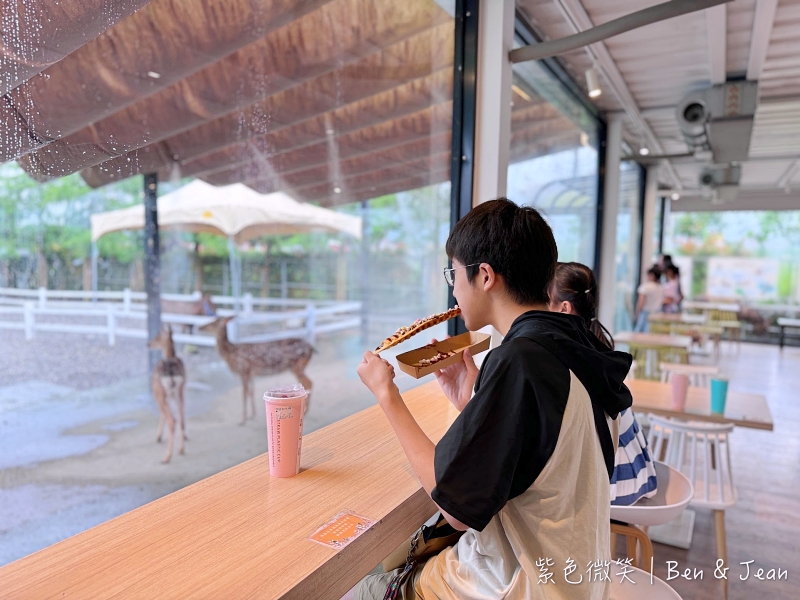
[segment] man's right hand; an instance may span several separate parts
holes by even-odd
[[[478,375],[479,371],[468,348],[462,352],[462,361],[444,368],[435,372],[436,378],[441,388],[452,404],[461,412],[471,398],[474,385]],[[436,343],[435,339],[431,342]]]

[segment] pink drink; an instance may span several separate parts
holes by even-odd
[[[308,393],[300,383],[264,392],[264,397],[266,408],[266,418],[270,474],[275,477],[291,477],[299,473],[302,440],[303,418]]]
[[[689,383],[688,375],[680,373],[673,373],[671,377],[672,395],[671,401],[672,409],[684,411],[685,407]]]

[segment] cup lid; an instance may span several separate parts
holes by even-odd
[[[283,386],[269,390],[264,393],[264,399],[287,399],[300,397],[306,395],[306,391],[301,383],[297,383],[289,385]]]

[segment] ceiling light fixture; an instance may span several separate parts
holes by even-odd
[[[602,93],[602,89],[600,88],[599,79],[596,69],[593,67],[586,70],[585,75],[589,98],[595,98],[599,97]]]
[[[671,194],[671,199],[674,201],[676,201],[680,199],[680,194],[677,192],[675,192]]]
[[[650,152],[648,148],[646,147],[641,147],[639,150],[639,154],[643,156],[646,156],[650,154]]]
[[[334,193],[339,194],[342,192],[341,188],[337,186],[333,188]]]
[[[161,77],[160,73],[153,71],[148,71],[147,74],[150,77],[154,79],[158,79]]]

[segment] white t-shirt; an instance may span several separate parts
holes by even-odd
[[[637,292],[645,297],[644,305],[642,310],[649,312],[658,312],[661,310],[663,302],[663,291],[662,287],[659,283],[651,281],[646,281],[639,286]]]

